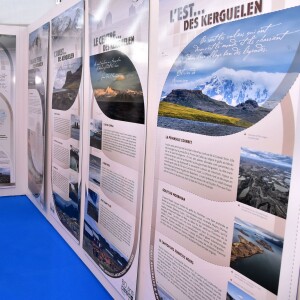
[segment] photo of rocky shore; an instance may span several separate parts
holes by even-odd
[[[260,285],[277,296],[283,246],[283,238],[278,236],[255,225],[241,220],[235,217],[233,238],[231,252],[230,267]]]

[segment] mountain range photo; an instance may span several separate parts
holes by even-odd
[[[70,66],[68,62],[68,64],[61,66],[57,73],[55,80],[53,89],[52,102],[52,108],[55,109],[65,111],[71,108],[75,101],[78,94],[81,81],[82,71],[82,58],[76,58]]]
[[[91,79],[94,96],[99,107],[104,114],[111,119],[141,124],[144,124],[145,120],[144,98],[141,83],[139,77],[134,65],[129,58],[123,53],[117,50],[113,50],[108,52],[98,54],[90,57],[90,63]]]
[[[300,33],[296,25],[300,9],[286,10],[276,12],[215,26],[203,32],[197,36],[184,48],[175,61],[169,72],[162,90],[158,115],[158,126],[165,128],[212,136],[225,136],[245,130],[260,121],[274,109],[285,97],[294,83],[300,71],[299,63],[300,55],[299,47]],[[290,34],[282,36],[282,32],[289,32]],[[270,24],[280,24],[280,26],[270,26]]]

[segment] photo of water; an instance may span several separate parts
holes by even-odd
[[[256,226],[236,218],[235,220],[233,237],[231,257],[230,267],[252,280],[277,296],[279,280],[283,245],[283,238]]]

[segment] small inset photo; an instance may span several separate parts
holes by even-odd
[[[95,148],[101,150],[102,134],[102,121],[94,119],[93,118],[90,122],[90,146]]]
[[[226,300],[254,300],[256,299],[252,297],[242,290],[230,282],[228,282],[228,284]]]
[[[80,137],[80,117],[76,115],[73,115],[72,113],[71,118],[71,138],[72,138],[79,141]]]
[[[277,296],[280,271],[283,246],[283,238],[273,233],[263,229],[253,224],[241,220],[237,218],[235,218],[230,264],[230,267],[245,276]]]
[[[237,196],[237,201],[274,215],[286,219],[289,195],[292,164],[292,157],[268,152],[257,151],[249,148],[241,148]]]
[[[78,180],[76,177],[70,176],[69,189],[69,197],[75,204],[79,205],[80,203],[79,187]]]
[[[92,219],[98,223],[99,215],[99,196],[97,193],[90,189],[88,189],[87,200],[87,215],[91,217]]]
[[[71,145],[70,146],[70,168],[75,171],[78,172],[79,172],[79,149]]]
[[[89,181],[99,186],[100,186],[100,182],[101,164],[101,159],[91,154],[90,153],[89,170]]]

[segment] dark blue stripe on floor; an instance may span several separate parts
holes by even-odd
[[[112,299],[108,293],[67,244],[54,229],[43,216],[25,196],[20,196],[16,197],[0,197],[0,299],[11,300],[19,299],[24,300],[39,300],[70,299],[74,300],[79,299],[97,299],[101,300]]]

